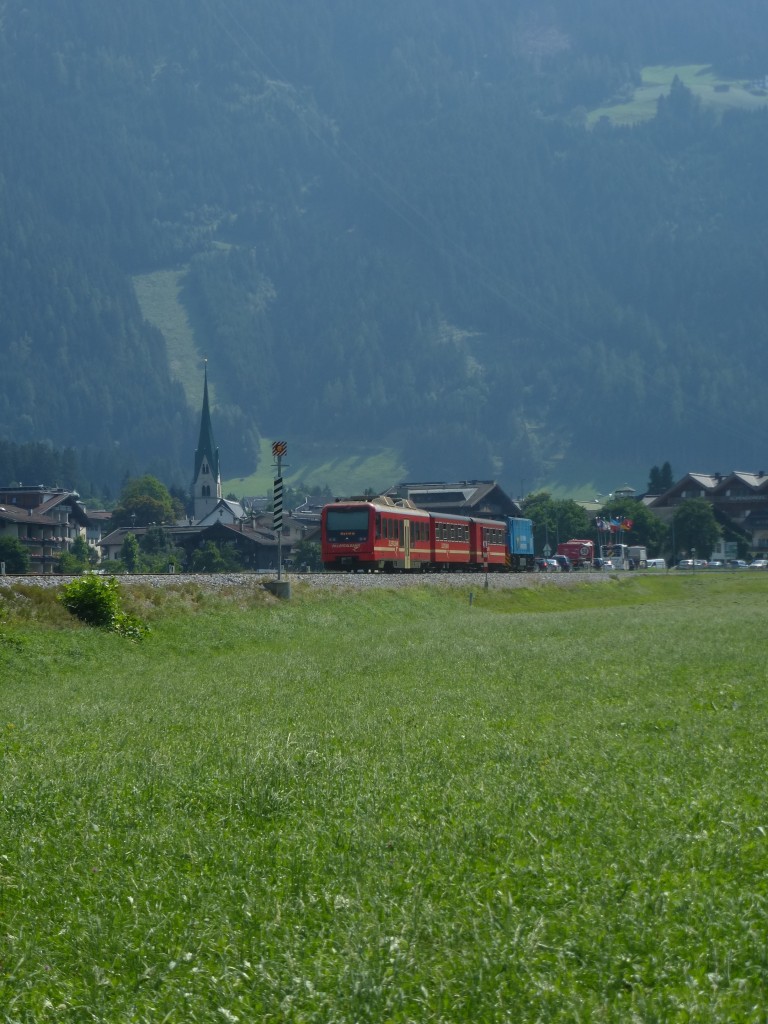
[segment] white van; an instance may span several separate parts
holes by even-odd
[[[647,569],[650,570],[666,569],[667,567],[665,559],[661,558],[653,558],[647,560]]]

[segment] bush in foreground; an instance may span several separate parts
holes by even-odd
[[[149,627],[135,616],[122,609],[119,583],[113,578],[104,578],[94,575],[86,575],[63,587],[60,599],[68,611],[86,624],[116,632],[133,640],[142,639],[149,631]]]

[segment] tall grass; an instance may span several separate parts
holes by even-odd
[[[0,1021],[49,1021],[761,1021],[765,1019],[768,826],[765,773],[767,672],[764,615],[768,578],[634,579],[578,591],[475,592],[412,589],[371,594],[312,594],[296,588],[291,602],[182,589],[172,595],[133,591],[133,609],[153,625],[142,646],[68,621],[29,597],[3,596],[0,605],[0,749],[3,761],[0,843]]]

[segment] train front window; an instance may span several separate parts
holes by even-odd
[[[344,508],[332,508],[327,511],[326,526],[326,532],[328,539],[339,542],[350,541],[357,542],[367,539],[369,528],[369,511],[366,507],[362,509]]]

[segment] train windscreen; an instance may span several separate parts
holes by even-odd
[[[332,508],[327,511],[326,524],[326,535],[328,540],[334,540],[338,542],[359,542],[367,539],[369,527],[369,508],[358,509],[350,508]]]

